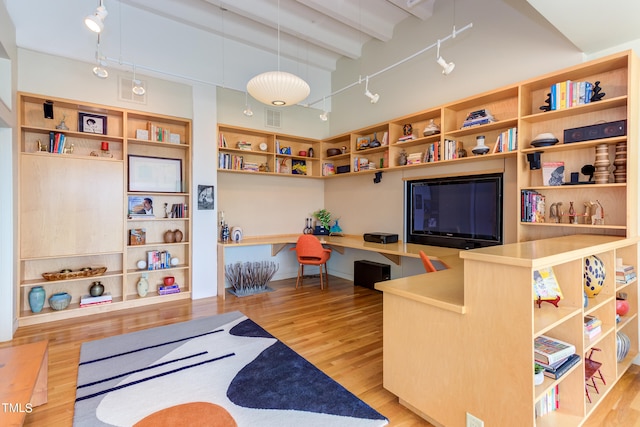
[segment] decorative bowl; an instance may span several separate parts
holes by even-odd
[[[307,155],[307,151],[302,150],[298,152],[298,155],[302,157],[306,157]]]
[[[168,277],[164,277],[163,280],[165,286],[170,286],[174,284],[175,280],[176,279],[172,276],[166,276]]]
[[[489,152],[490,148],[488,146],[484,145],[478,145],[471,150],[474,155],[483,155]]]
[[[327,150],[327,156],[329,157],[337,155],[342,154],[342,152],[340,149],[336,148],[330,148],[328,149]]]
[[[49,302],[50,306],[53,310],[62,310],[68,307],[71,300],[71,295],[65,292],[61,292],[63,293],[58,293],[54,294],[49,298]]]

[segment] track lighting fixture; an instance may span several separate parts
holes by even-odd
[[[437,45],[437,61],[436,61],[443,69],[442,74],[447,75],[451,73],[455,67],[455,64],[452,62],[447,63],[445,59],[441,56],[440,55],[440,40],[438,40]],[[455,29],[454,31],[453,35],[454,33],[455,35]]]
[[[367,75],[366,79],[365,90],[365,94],[369,99],[370,97],[370,101],[372,104],[376,104],[379,100],[379,94],[373,94],[369,91],[368,86],[369,77]]]
[[[132,92],[136,95],[141,96],[145,94],[146,90],[141,81],[140,80],[136,78],[136,68],[134,63],[133,68],[132,90]]]
[[[248,102],[248,94],[249,93],[245,92],[245,106],[243,110],[243,114],[248,117],[250,117],[254,114]]]
[[[108,14],[106,9],[103,4],[103,0],[100,0],[100,4],[96,10],[94,14],[86,16],[84,20],[85,25],[93,32],[100,33],[104,28],[104,20]]]
[[[323,98],[323,111],[319,116],[322,121],[327,121],[328,117],[327,116],[328,113],[326,109],[326,98]]]
[[[107,69],[105,68],[106,64],[103,60],[99,60],[97,64],[92,70],[93,74],[97,77],[102,79],[106,79],[107,78],[109,74]]]

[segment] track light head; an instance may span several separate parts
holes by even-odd
[[[365,93],[366,96],[370,98],[370,102],[373,104],[376,104],[379,100],[379,94],[373,94],[368,90],[366,90]]]
[[[104,28],[104,20],[108,14],[107,10],[103,5],[101,0],[100,6],[96,10],[96,11],[93,15],[89,15],[85,17],[84,22],[87,27],[93,32],[100,33]]]
[[[98,58],[97,64],[93,67],[92,71],[95,76],[102,79],[106,79],[109,75],[108,70],[104,67],[106,67],[106,64],[102,59]]]
[[[141,81],[137,79],[133,79],[135,80],[132,80],[132,92],[136,95],[143,96],[146,92],[146,90]]]
[[[328,113],[327,111],[323,111],[323,113],[319,115],[320,119],[323,121],[327,121],[328,119],[327,115]]]
[[[437,60],[437,62],[443,69],[442,74],[443,74],[447,75],[451,73],[455,67],[455,64],[452,62],[447,63],[444,59],[443,57],[439,56]]]

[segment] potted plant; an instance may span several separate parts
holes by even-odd
[[[316,226],[314,234],[319,235],[330,235],[330,229],[331,213],[325,209],[321,209],[313,213],[313,215],[321,224],[321,226]]]
[[[543,383],[544,381],[544,367],[536,363],[534,365],[534,385],[539,385]]]

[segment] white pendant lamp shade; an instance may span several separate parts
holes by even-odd
[[[251,79],[247,84],[247,91],[254,98],[263,103],[268,105],[283,106],[294,105],[307,98],[310,92],[310,86],[302,79],[290,73],[279,71],[270,71],[258,75]]]
[[[90,30],[94,32],[99,33],[104,29],[104,20],[108,14],[106,9],[101,2],[100,6],[99,6],[94,14],[86,16],[84,20],[85,24]]]

